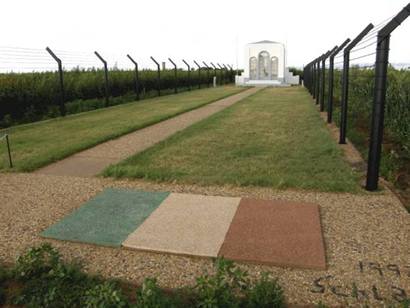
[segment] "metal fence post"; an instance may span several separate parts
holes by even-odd
[[[230,75],[229,73],[230,79],[229,77],[230,82],[235,82],[234,78],[232,77],[234,77],[233,72],[233,68],[232,66],[228,64],[228,66],[230,70]]]
[[[152,56],[150,57],[153,62],[157,65],[157,88],[158,96],[161,96],[161,92],[160,75],[160,65]]]
[[[328,87],[328,92],[327,113],[327,123],[331,123],[332,122],[333,112],[333,94],[334,74],[334,59],[337,54],[350,42],[350,39],[348,38],[337,48],[331,54],[329,60],[329,66]]]
[[[314,100],[316,97],[316,73],[317,59],[315,59],[314,61],[313,59],[312,76],[312,96]]]
[[[230,82],[229,71],[226,65],[224,64],[221,65],[224,67],[226,73],[225,76],[225,83],[229,83]]]
[[[65,92],[64,85],[63,72],[62,63],[61,59],[56,56],[52,50],[48,47],[46,47],[46,51],[50,54],[57,63],[58,65],[59,76],[60,90],[60,102],[59,107],[61,116],[65,117],[64,116],[66,115],[65,100]]]
[[[191,91],[191,87],[190,72],[190,65],[183,59],[182,61],[185,63],[188,69],[188,90]]]
[[[139,75],[138,64],[128,53],[127,56],[130,60],[135,66],[135,88],[137,102],[140,99],[139,94]]]
[[[309,93],[310,91],[311,96],[313,96],[313,81],[314,63],[314,59],[309,65],[307,70],[308,78],[307,84],[309,88]]]
[[[220,68],[220,72],[221,78],[220,76],[221,84],[222,85],[226,84],[225,83],[225,75],[223,67],[218,63],[217,62],[217,66]]]
[[[174,92],[175,94],[179,91],[177,89],[178,85],[177,72],[177,65],[173,62],[174,61],[170,58],[167,59],[173,64],[174,68]]]
[[[198,69],[198,79],[199,77],[198,84],[198,89],[202,88],[201,87],[201,68],[199,64],[194,60],[194,63],[197,65]]]
[[[363,38],[374,26],[370,23],[344,50],[343,71],[342,82],[341,105],[341,112],[340,129],[339,144],[345,144],[346,142],[347,113],[348,105],[349,76],[349,72],[350,52]]]
[[[372,119],[371,132],[369,148],[368,165],[366,185],[366,189],[370,191],[377,190],[383,137],[384,120],[384,116],[386,96],[386,88],[387,74],[389,51],[390,35],[406,18],[410,16],[410,2],[406,7],[401,10],[397,15],[378,32],[377,37],[376,62],[375,73],[375,87],[373,104]]]
[[[211,64],[214,68],[214,76],[216,79],[217,75],[217,67],[211,62],[210,61]],[[214,83],[217,84],[217,82]]]
[[[331,50],[325,53],[321,59],[322,63],[321,83],[320,90],[320,112],[322,112],[324,111],[324,107],[325,89],[325,83],[326,65],[326,60],[329,55],[338,47],[336,46]]]
[[[208,88],[210,87],[209,74],[209,70],[211,69],[203,60],[202,62],[205,66],[207,69],[207,86]]]
[[[96,51],[95,50],[95,54],[103,64],[104,66],[105,85],[105,106],[107,107],[109,103],[109,91],[108,74],[108,66],[106,60],[102,58],[102,56]]]
[[[316,74],[316,91],[315,89],[316,95],[316,104],[319,104],[320,92],[320,74],[321,70],[320,66],[322,55],[317,59]]]

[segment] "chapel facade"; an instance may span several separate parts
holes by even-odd
[[[244,71],[241,75],[236,77],[236,84],[245,86],[249,85],[254,86],[252,85],[283,86],[293,84],[298,84],[299,80],[298,76],[293,76],[286,67],[286,50],[284,44],[277,42],[265,40],[248,44],[245,47],[245,60]]]

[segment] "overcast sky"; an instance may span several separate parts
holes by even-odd
[[[108,58],[111,64],[115,61],[127,64],[126,54],[130,53],[145,67],[152,66],[149,56],[154,56],[160,61],[164,61],[169,57],[174,58],[181,65],[180,59],[218,62],[236,65],[238,55],[239,67],[243,67],[243,48],[246,43],[262,40],[271,40],[286,43],[288,66],[301,66],[345,39],[356,35],[370,22],[376,24],[397,13],[407,4],[409,0],[325,0],[284,0],[280,1],[270,0],[235,1],[219,0],[194,1],[182,0],[148,0],[144,1],[128,0],[109,1],[105,0],[1,0],[1,10],[0,27],[2,31],[0,46],[24,47],[44,49],[45,45],[57,50],[82,52],[67,61],[86,59],[85,54],[90,54],[90,58],[94,59],[92,52],[97,50]],[[410,62],[410,17],[394,32],[391,42],[391,62]],[[70,58],[68,51],[65,55]]]

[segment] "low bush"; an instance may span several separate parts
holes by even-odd
[[[47,244],[41,246],[29,249],[27,253],[19,257],[12,271],[13,277],[17,282],[21,283],[22,287],[17,294],[12,300],[13,304],[26,305],[32,307],[117,307],[126,306],[126,302],[121,290],[116,284],[104,282],[100,278],[87,275],[81,270],[81,265],[74,263],[67,263],[62,261],[60,255],[56,249]]]
[[[283,291],[276,280],[270,278],[267,274],[263,274],[261,279],[253,283],[248,277],[247,272],[243,271],[232,262],[224,259],[216,259],[215,266],[215,273],[211,274],[206,273],[198,278],[195,286],[166,292],[159,287],[155,278],[146,278],[143,283],[136,291],[136,299],[132,300],[127,296],[118,282],[88,275],[83,272],[79,263],[63,262],[58,251],[47,243],[40,246],[32,248],[18,258],[15,265],[10,271],[0,267],[0,304],[8,303],[32,307],[107,307],[154,308],[169,307],[173,308],[182,307],[205,307],[209,308],[223,307],[227,308],[234,307],[242,308],[251,307],[284,307],[284,301]],[[12,283],[18,286],[17,290],[7,297],[5,285]]]

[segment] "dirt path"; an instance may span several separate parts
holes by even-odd
[[[96,175],[111,164],[117,163],[126,158],[132,155],[142,151],[163,140],[175,133],[213,114],[218,112],[251,95],[260,90],[260,88],[252,88],[245,91],[220,100],[200,108],[187,112],[175,117],[123,136],[114,140],[109,141],[73,155],[67,158],[42,168],[34,172],[38,174],[63,175],[69,176],[90,177]]]

